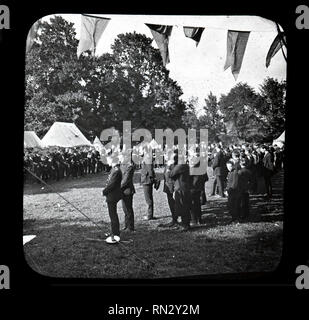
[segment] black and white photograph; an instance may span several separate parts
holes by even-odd
[[[254,15],[159,15],[109,14],[100,11],[96,13],[54,14],[39,18],[29,30],[25,47],[25,83],[23,171],[23,254],[28,266],[40,275],[56,278],[117,279],[165,279],[212,275],[224,276],[275,271],[282,259],[284,225],[285,147],[287,79],[287,39],[285,30],[278,22]]]

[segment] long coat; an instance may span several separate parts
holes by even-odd
[[[134,165],[131,164],[124,168],[122,176],[121,186],[121,190],[124,195],[131,195],[135,193],[135,190],[133,182],[134,171],[135,171]]]
[[[225,158],[222,152],[223,151],[219,151],[215,156],[213,162],[212,167],[214,171],[214,174],[219,176],[220,175],[224,175],[225,171]]]
[[[118,202],[122,197],[121,186],[122,174],[120,168],[116,166],[112,168],[112,169],[107,180],[107,184],[103,190],[103,195],[106,196],[106,201],[109,202]]]
[[[176,165],[171,172],[170,176],[174,181],[175,179],[175,186],[174,184],[175,191],[179,190],[184,191],[190,191],[190,175],[189,166],[186,164],[178,164],[180,165]]]

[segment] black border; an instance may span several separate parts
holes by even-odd
[[[307,183],[307,167],[305,151],[307,150],[306,131],[308,127],[305,114],[308,103],[307,99],[309,62],[308,55],[305,45],[308,40],[309,30],[298,30],[295,25],[296,15],[295,10],[302,2],[293,4],[280,1],[270,3],[231,1],[227,3],[206,3],[201,8],[197,2],[195,5],[165,4],[145,2],[141,4],[127,2],[122,4],[116,3],[96,2],[96,5],[60,1],[40,2],[28,1],[23,5],[15,1],[4,1],[0,4],[8,5],[10,12],[10,30],[1,30],[2,36],[0,55],[1,74],[0,79],[0,94],[3,116],[2,137],[5,137],[4,152],[1,157],[4,188],[2,204],[6,209],[1,211],[1,228],[7,232],[0,232],[1,253],[0,263],[9,266],[11,273],[11,289],[38,288],[43,289],[61,286],[102,287],[112,286],[107,290],[117,290],[134,286],[141,286],[140,290],[165,286],[164,292],[168,294],[170,288],[176,291],[189,286],[219,288],[226,287],[277,287],[295,290],[295,270],[298,265],[308,263],[308,217],[306,185],[301,187],[301,182]],[[23,120],[25,43],[27,34],[31,26],[37,19],[50,14],[86,13],[126,14],[238,15],[256,15],[279,23],[286,33],[288,46],[287,83],[287,110],[286,147],[287,153],[285,189],[284,247],[281,263],[273,273],[251,274],[247,277],[243,275],[192,277],[184,279],[146,280],[68,279],[48,278],[35,273],[25,262],[21,243],[23,211],[23,180],[22,176],[23,158]],[[4,123],[9,124],[7,129]]]

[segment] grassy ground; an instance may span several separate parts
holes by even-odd
[[[42,274],[55,277],[114,278],[155,278],[178,277],[203,274],[212,274],[273,271],[280,261],[282,249],[283,190],[283,173],[279,172],[273,179],[274,185],[274,198],[269,203],[260,196],[250,197],[251,211],[249,222],[238,224],[230,224],[226,206],[226,199],[208,197],[208,202],[203,208],[203,220],[205,224],[185,233],[175,230],[166,230],[158,228],[159,224],[169,222],[170,216],[166,196],[162,191],[162,183],[159,190],[154,192],[154,203],[157,220],[143,222],[142,217],[147,210],[142,188],[138,183],[139,173],[135,174],[136,193],[134,199],[136,234],[130,234],[123,232],[120,236],[124,243],[112,246],[98,240],[104,239],[104,232],[108,232],[110,228],[107,206],[101,193],[106,178],[105,174],[90,175],[80,179],[70,179],[52,183],[53,187],[100,226],[99,228],[83,216],[54,192],[40,184],[24,184],[24,235],[37,235],[33,240],[24,246],[25,259],[31,268]],[[118,208],[121,225],[123,225],[124,216],[120,202]],[[212,179],[206,185],[207,195],[212,185]]]

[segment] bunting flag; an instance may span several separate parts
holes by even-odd
[[[39,23],[40,20],[37,20],[32,26],[28,33],[27,39],[26,42],[26,53],[28,53],[31,49],[32,46],[34,42],[34,40],[37,34]]]
[[[198,46],[200,40],[203,32],[205,28],[201,27],[190,27],[184,26],[183,28],[185,36],[194,40],[195,42],[196,40],[196,46]]]
[[[225,70],[230,67],[235,80],[237,80],[241,67],[243,58],[245,51],[248,39],[250,32],[244,31],[234,31],[228,30],[227,41],[227,54],[224,69]]]
[[[89,50],[94,54],[98,43],[110,19],[108,18],[93,17],[85,15],[81,15],[81,29],[80,38],[77,50],[78,59],[82,52]]]
[[[282,32],[278,33],[271,45],[269,50],[267,54],[266,61],[266,67],[267,69],[270,64],[271,59],[275,56],[278,51],[282,48],[283,44],[286,44],[286,41],[285,36]]]
[[[172,26],[163,25],[145,24],[149,27],[159,49],[162,57],[164,67],[166,64],[170,62],[169,55],[168,47],[169,39],[170,36],[172,31]]]

